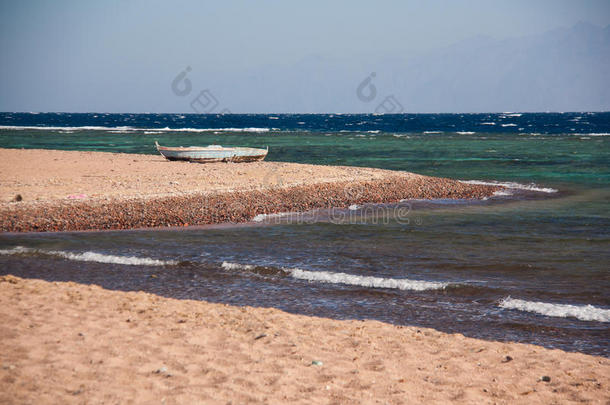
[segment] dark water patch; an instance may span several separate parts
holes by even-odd
[[[195,263],[167,266],[128,265],[67,260],[59,257],[13,256],[0,256],[0,273],[54,281],[72,281],[84,284],[95,284],[111,290],[128,291],[144,291],[166,297],[201,300],[241,306],[274,307],[293,313],[341,319],[375,319],[395,324],[431,327],[447,332],[458,332],[469,336],[488,339],[526,342],[608,356],[607,340],[600,338],[609,331],[607,324],[581,321],[571,318],[552,318],[498,308],[497,301],[505,292],[483,286],[455,285],[444,289],[421,291],[363,287],[358,285],[322,283],[290,277],[289,271],[271,266],[254,266],[240,269],[209,263]]]

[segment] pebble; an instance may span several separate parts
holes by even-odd
[[[313,360],[312,363],[312,365],[318,366],[322,366],[323,364],[323,362],[318,360]]]
[[[480,198],[491,195],[499,187],[466,184],[447,179],[437,178],[408,179],[403,177],[390,177],[374,181],[344,182],[296,186],[288,188],[219,193],[211,195],[194,194],[153,198],[137,198],[112,200],[71,200],[28,206],[20,204],[0,210],[0,231],[8,232],[49,231],[67,231],[101,229],[126,229],[165,226],[202,225],[218,223],[230,223],[247,222],[260,213],[293,212],[302,212],[331,207],[348,207],[355,204],[372,203],[394,203],[404,199],[421,198],[425,199],[442,198]],[[345,192],[349,190],[359,190],[356,196]]]
[[[541,379],[541,381],[546,382],[550,382],[551,380],[552,379],[548,376],[542,376]]]

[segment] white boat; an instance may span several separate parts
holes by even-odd
[[[167,147],[161,146],[155,141],[156,148],[160,154],[170,161],[184,161],[205,163],[212,162],[243,162],[262,161],[268,153],[268,149],[263,149],[243,147],[223,147],[219,145],[210,145],[206,147],[199,146],[181,147]]]

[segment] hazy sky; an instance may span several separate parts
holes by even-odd
[[[424,0],[420,1],[238,1],[29,1],[0,2],[0,111],[189,111],[172,102],[168,83],[188,65],[202,85],[213,88],[215,84],[206,82],[205,72],[237,72],[269,66],[288,66],[312,55],[326,55],[357,58],[361,55],[398,55],[441,47],[478,35],[506,38],[539,33],[585,20],[601,27],[610,24],[610,0],[523,0],[495,1],[485,0],[457,1]]]

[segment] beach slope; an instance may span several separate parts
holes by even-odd
[[[423,328],[395,326],[375,321],[341,321],[290,314],[274,309],[229,306],[196,301],[169,299],[141,292],[122,292],[106,290],[93,285],[23,279],[4,275],[0,280],[0,402],[6,404],[29,403],[162,403],[171,404],[194,403],[218,404],[237,403],[333,403],[340,404],[373,403],[402,404],[427,403],[487,403],[492,404],[607,403],[610,383],[610,363],[606,358],[546,349],[532,345],[482,341]]]

